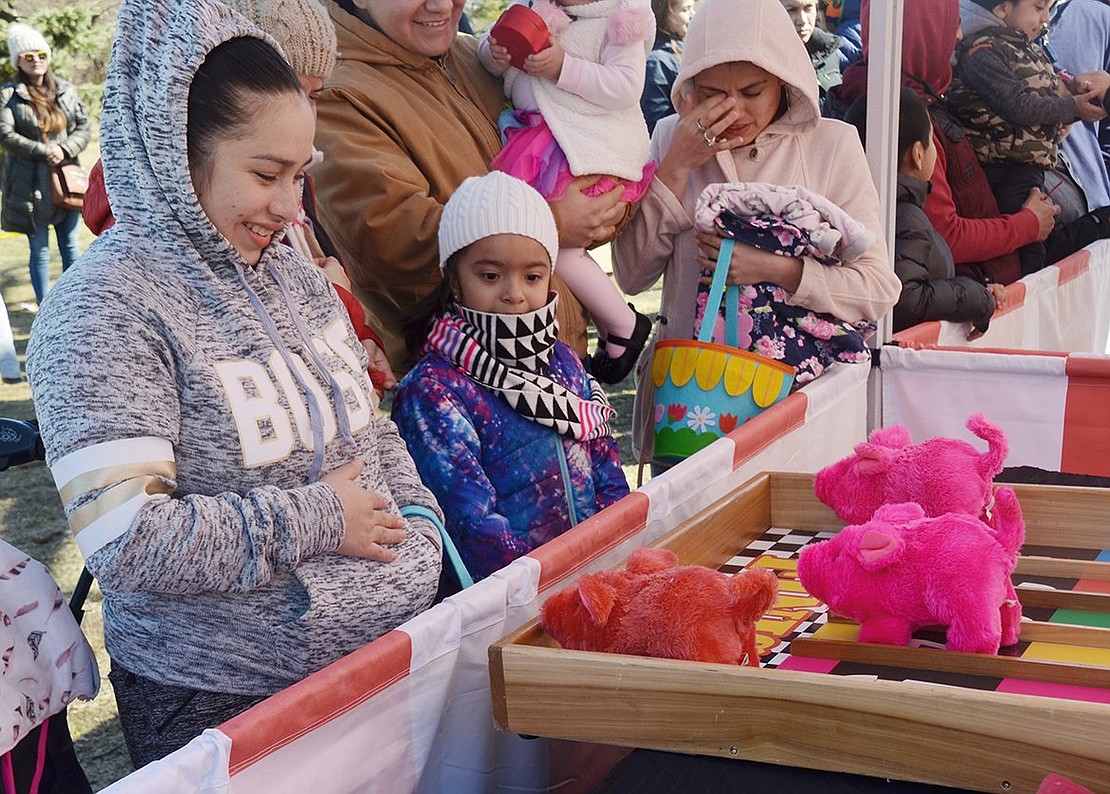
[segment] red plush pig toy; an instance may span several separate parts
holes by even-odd
[[[907,645],[915,629],[935,625],[947,626],[947,648],[960,652],[997,653],[999,646],[1017,643],[1020,632],[1021,607],[1011,580],[1025,529],[1019,504],[1012,489],[1003,486],[996,491],[997,506],[992,527],[969,515],[952,513],[930,518],[914,503],[882,506],[866,524],[848,526],[829,540],[803,548],[798,559],[798,577],[808,593],[826,603],[832,611],[860,622],[859,642]]]
[[[815,477],[815,494],[842,519],[853,524],[865,523],[881,505],[908,502],[920,504],[927,516],[962,513],[975,517],[987,517],[992,497],[993,478],[1001,471],[1008,452],[1008,444],[1003,431],[980,414],[974,414],[967,422],[967,429],[988,443],[988,451],[981,453],[969,443],[956,439],[934,437],[914,446],[906,427],[895,425],[874,431],[867,442],[856,445],[853,454],[819,471]]]
[[[676,555],[667,549],[641,549],[632,553],[624,570],[582,574],[575,585],[553,594],[541,608],[541,624],[564,648],[721,663],[759,666],[755,640],[755,622],[773,605],[778,587],[776,575],[768,569],[748,569],[732,576],[701,566],[679,566]]]

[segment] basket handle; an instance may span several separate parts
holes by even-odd
[[[715,324],[715,317],[720,307],[722,298],[725,294],[725,283],[735,242],[732,238],[724,238],[720,248],[707,300],[705,312],[697,341],[704,343],[710,342]],[[728,288],[726,308],[726,344],[737,348],[739,337],[738,319],[739,301],[739,287],[731,284]]]

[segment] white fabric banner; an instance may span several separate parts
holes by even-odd
[[[1010,444],[1007,466],[1034,466],[1053,471],[1060,471],[1061,448],[1068,381],[1065,372],[1067,357],[910,349],[887,346],[881,352],[883,379],[883,426],[905,424],[915,442],[936,436],[960,438],[982,444],[964,427],[970,414],[981,413],[1004,429]]]
[[[1009,288],[1010,296],[1019,296],[1021,305],[1006,307],[994,317],[986,334],[968,342],[969,323],[941,322],[936,345],[947,347],[995,348],[1069,352],[1110,353],[1110,240],[1101,240],[1058,263],[1025,277]]]
[[[525,738],[494,730],[489,689],[488,646],[536,616],[543,599],[583,572],[620,565],[634,549],[652,542],[754,474],[766,470],[813,471],[843,455],[865,437],[867,365],[839,365],[790,401],[778,404],[690,460],[653,479],[635,493],[547,545],[564,544],[565,556],[547,554],[546,546],[422,614],[391,634],[256,707],[265,717],[247,725],[253,754],[229,777],[230,752],[212,740],[225,734],[211,730],[181,751],[115,784],[114,794],[146,794],[151,791],[292,792],[329,792],[452,792],[582,790],[586,783],[580,764],[599,763],[587,754],[613,755],[612,749]],[[406,670],[391,673],[400,635],[411,641]],[[367,695],[360,699],[349,691],[333,694],[353,675],[367,678]],[[286,696],[282,708],[265,712],[263,707]],[[389,643],[393,649],[378,659],[374,650]],[[375,665],[387,679],[374,685]]]

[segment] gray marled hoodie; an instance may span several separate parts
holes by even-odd
[[[56,283],[34,325],[28,352],[28,371],[51,467],[79,546],[105,593],[105,639],[110,655],[131,671],[168,684],[239,694],[272,694],[393,628],[429,605],[438,584],[440,537],[427,519],[409,518],[409,535],[394,563],[382,564],[336,554],[344,529],[341,503],[318,476],[357,456],[366,463],[360,484],[390,497],[394,507],[419,504],[439,512],[392,424],[372,409],[364,354],[327,279],[289,247],[272,244],[250,268],[203,214],[189,177],[186,150],[187,95],[191,78],[211,48],[235,36],[261,34],[226,7],[210,0],[126,0],[120,11],[101,125],[105,179],[117,223]]]

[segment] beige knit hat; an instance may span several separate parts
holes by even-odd
[[[550,255],[553,271],[558,251],[558,233],[551,209],[541,195],[528,184],[501,171],[493,171],[483,176],[466,178],[454,192],[444,207],[438,233],[441,271],[452,254],[481,239],[498,234],[516,234],[534,239],[544,246]]]
[[[334,26],[325,8],[316,0],[222,0],[226,5],[244,16],[277,41],[293,71],[300,75],[315,76],[327,80],[336,64],[337,41]]]
[[[9,27],[7,37],[7,43],[12,66],[18,69],[18,59],[24,52],[46,52],[48,57],[48,63],[52,56],[51,49],[45,38],[39,31],[27,24],[16,22]]]

